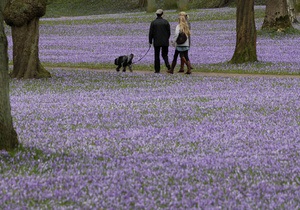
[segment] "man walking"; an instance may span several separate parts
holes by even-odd
[[[154,63],[155,69],[155,73],[160,73],[160,51],[162,52],[161,54],[167,68],[170,69],[170,65],[169,62],[168,57],[169,39],[171,34],[170,29],[170,25],[168,21],[162,18],[163,14],[163,10],[159,8],[156,12],[157,18],[153,21],[151,23],[149,33],[149,41],[150,47],[153,44],[155,52]]]

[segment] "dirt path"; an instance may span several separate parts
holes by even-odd
[[[192,72],[191,76],[195,75],[199,76],[210,77],[233,77],[231,78],[238,77],[244,77],[263,78],[295,78],[300,79],[300,75],[285,75],[265,74],[248,74],[228,73],[224,73],[206,72]],[[90,68],[70,67],[44,67],[47,69],[53,69],[60,70],[58,69],[67,70],[77,70],[92,71],[111,72],[115,72],[115,69],[96,69]],[[133,70],[134,73],[149,74],[153,73],[154,75],[154,71],[145,71],[137,70],[135,71]],[[175,72],[174,75],[182,75],[184,74],[180,73]],[[160,73],[163,74],[167,74],[165,70],[164,70]],[[129,71],[126,73],[130,73]]]

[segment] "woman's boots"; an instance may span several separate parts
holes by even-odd
[[[190,61],[186,61],[187,68],[187,72],[184,74],[191,74],[192,72],[191,71],[192,67],[191,66]]]
[[[192,69],[190,61],[186,61],[186,60],[183,56],[181,59],[181,66],[179,72],[184,72],[184,64],[188,65],[187,66],[187,72],[184,74],[191,74],[191,69]],[[167,73],[174,74],[174,69],[176,65],[176,61],[173,61],[171,65],[171,67],[168,71],[167,69]]]
[[[183,57],[182,56],[182,61],[184,61],[184,62],[187,66],[187,72],[184,74],[191,74],[191,69],[192,69],[190,61],[185,61],[187,60]]]
[[[193,69],[191,65],[190,61],[185,61],[187,60],[183,57],[181,57],[181,63],[180,70],[177,72],[182,73],[184,72],[184,64],[188,65],[187,66],[187,70],[186,74],[191,74],[191,69]]]
[[[176,65],[176,61],[172,61],[171,67],[168,71],[167,69],[167,73],[173,74],[174,73],[174,69]]]
[[[182,56],[181,61],[180,70],[177,72],[182,73],[184,72],[184,68],[185,60]]]

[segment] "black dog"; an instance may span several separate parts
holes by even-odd
[[[131,54],[127,56],[126,55],[120,56],[119,57],[115,59],[115,65],[117,65],[116,71],[118,71],[119,72],[121,67],[123,67],[123,72],[126,72],[126,67],[128,66],[131,73],[132,71],[132,62],[134,55],[135,54]]]

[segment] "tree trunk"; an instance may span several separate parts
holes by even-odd
[[[177,0],[177,10],[180,11],[187,11],[188,9],[188,5],[189,1],[187,0]]]
[[[289,18],[287,6],[287,1],[285,0],[267,0],[266,5],[266,15],[263,22],[262,29],[272,30],[277,31],[283,31],[289,28],[293,28],[291,22]]]
[[[149,12],[155,12],[157,8],[156,3],[156,1],[154,0],[147,0],[147,4],[146,11],[147,12],[151,13]]]
[[[51,77],[50,73],[43,68],[40,62],[39,57],[38,51],[39,33],[39,18],[46,14],[46,10],[47,0],[10,0],[4,11],[4,16],[6,23],[12,27],[13,51],[13,55],[14,67],[13,71],[11,75],[14,78],[38,78]]]
[[[296,3],[296,0],[287,0],[288,10],[288,12],[291,23],[298,23],[298,21],[296,16],[297,12],[295,7]]]
[[[213,7],[219,7],[217,8],[222,7],[223,7],[235,1],[233,0],[213,0],[210,2],[214,4]]]
[[[294,5],[296,13],[299,13],[300,11],[300,0],[295,0],[295,5]]]
[[[254,15],[254,0],[239,0],[237,1],[236,34],[237,32],[236,39],[236,46],[235,51],[233,57],[230,62],[235,64],[238,63],[253,62],[257,61],[256,46],[256,40],[257,36]]]
[[[0,100],[0,150],[5,150],[10,151],[18,146],[18,140],[17,135],[13,127],[11,112],[10,102],[9,95],[9,86],[8,63],[7,40],[4,32],[3,19],[3,9],[6,2],[1,0],[0,7]]]
[[[139,7],[143,8],[146,7],[147,4],[147,0],[139,0]]]
[[[21,26],[12,26],[13,51],[13,64],[14,62],[13,72],[11,73],[11,77],[16,78],[22,78],[26,79],[31,78],[40,78],[51,77],[50,73],[44,69],[40,62],[38,49],[39,43],[39,18],[36,17],[27,23]]]
[[[192,6],[189,8],[193,8],[193,5],[197,5],[198,8],[200,4],[201,9],[202,8],[218,8],[222,7],[227,6],[236,2],[236,0],[189,0],[189,4]]]

